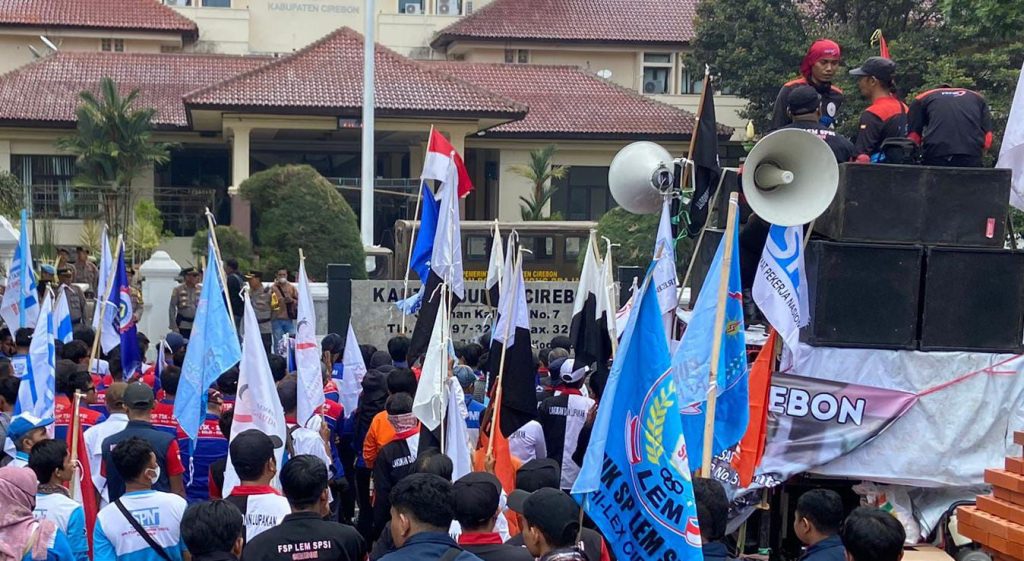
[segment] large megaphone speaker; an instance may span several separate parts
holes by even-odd
[[[629,212],[636,214],[651,214],[661,211],[664,195],[671,189],[673,181],[674,159],[668,151],[659,145],[651,142],[642,141],[629,144],[618,152],[612,161],[608,173],[609,187],[612,195],[617,204]]]
[[[834,154],[825,142],[817,136],[806,131],[794,129],[784,129],[769,134],[756,144],[747,157],[743,165],[742,182],[743,193],[752,210],[767,222],[783,226],[794,226],[808,223],[818,217],[829,207],[837,192],[839,170]]]

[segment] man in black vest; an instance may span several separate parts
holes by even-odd
[[[146,441],[152,446],[159,469],[159,476],[153,486],[155,490],[175,493],[185,498],[185,491],[181,475],[185,472],[181,459],[178,444],[174,436],[154,428],[151,422],[151,413],[155,402],[153,390],[148,386],[140,382],[129,384],[124,394],[124,401],[128,411],[129,422],[122,431],[106,438],[102,444],[102,471],[107,480],[107,486],[110,502],[116,501],[125,491],[125,482],[118,472],[111,455],[114,448],[121,442],[133,437],[138,437]]]

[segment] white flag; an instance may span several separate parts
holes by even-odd
[[[1019,209],[1024,210],[1024,68],[1022,68],[1013,100],[1004,134],[996,167],[1012,169],[1010,199],[1010,204]]]
[[[753,299],[770,324],[780,333],[788,350],[795,355],[798,348],[800,328],[807,325],[810,319],[803,247],[803,225],[787,227],[771,225],[752,288]]]
[[[442,285],[442,291],[438,310],[424,360],[422,370],[413,404],[412,413],[431,431],[439,426],[445,414],[447,405],[446,387],[443,382],[448,378],[448,366],[449,362],[447,328],[448,320],[447,299],[443,293],[446,285]]]
[[[54,342],[55,332],[52,309],[53,301],[48,291],[41,305],[29,348],[29,368],[19,387],[15,413],[28,412],[40,418],[53,418],[55,414],[55,346]]]
[[[94,331],[98,331],[100,318],[99,309],[99,303],[108,298],[109,289],[108,280],[112,266],[112,256],[108,236],[107,226],[104,224],[101,243],[101,253],[100,258],[96,297],[97,307],[93,314],[92,327]],[[116,336],[114,345],[120,344],[119,336]],[[105,347],[104,352],[110,352]]]
[[[324,385],[321,368],[321,355],[316,339],[316,318],[308,280],[303,259],[300,263],[297,288],[298,296],[296,333],[295,340],[295,357],[298,388],[297,411],[297,422],[304,427],[308,421],[317,414],[318,410],[325,402]]]
[[[21,213],[21,219],[19,241],[7,271],[7,281],[5,291],[0,302],[0,316],[10,328],[13,334],[21,327],[33,327],[36,323],[39,312],[39,303],[37,299],[37,286],[27,228],[27,212],[23,209]]]
[[[442,183],[438,195],[440,201],[437,228],[431,256],[430,267],[441,281],[449,284],[452,294],[461,300],[465,298],[464,287],[464,271],[462,257],[460,215],[458,193],[458,169],[453,159],[449,165],[447,177]]]
[[[361,390],[361,384],[367,371],[354,330],[350,322],[342,360],[343,364],[342,378],[339,390],[340,402],[344,409],[344,414],[347,419],[355,412]]]
[[[485,282],[485,288],[488,292],[490,299],[490,306],[497,307],[500,300],[501,289],[503,288],[503,271],[505,258],[499,229],[496,221],[494,227],[494,231],[489,265]]]
[[[669,315],[674,314],[678,304],[677,276],[674,247],[675,239],[672,234],[670,211],[670,202],[667,198],[664,202],[655,243],[654,254],[656,263],[652,276],[652,282],[655,289],[662,315]],[[671,337],[671,331],[665,332]]]
[[[275,445],[275,457],[278,467],[282,466],[282,457],[287,434],[284,412],[276,391],[276,387],[259,331],[259,326],[247,290],[244,297],[242,357],[239,366],[238,390],[234,410],[234,416],[229,439],[233,440],[238,434],[250,429],[255,429],[271,437]],[[231,462],[229,453],[224,476],[224,487],[222,496],[227,497],[240,481]]]
[[[454,376],[448,378],[448,411],[452,412],[449,417],[446,429],[446,447],[445,454],[451,459],[453,466],[452,480],[457,480],[472,471],[472,462],[470,454],[470,444],[466,419],[468,415],[464,394],[458,381]]]
[[[504,282],[506,289],[500,300],[501,304],[498,317],[492,336],[493,340],[502,343],[506,348],[515,345],[515,334],[517,328],[529,331],[530,327],[529,320],[529,312],[526,300],[525,283],[523,277],[522,258],[516,260],[515,270],[507,276]],[[510,257],[512,252],[510,247]]]

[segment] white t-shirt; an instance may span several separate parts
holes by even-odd
[[[157,544],[161,545],[173,561],[181,561],[184,548],[180,538],[180,526],[182,517],[187,505],[186,500],[178,495],[152,490],[125,493],[121,498],[121,502]],[[100,510],[94,530],[94,561],[152,561],[159,558],[126,518],[117,505],[112,503]]]
[[[535,420],[531,420],[515,431],[508,439],[511,454],[523,463],[527,462],[534,459],[543,459],[547,457],[547,450],[542,426]]]
[[[271,488],[236,486],[227,500],[239,508],[243,515],[245,530],[245,541],[248,542],[261,533],[280,524],[284,517],[291,513],[291,509],[287,499]],[[257,493],[247,494],[246,491],[263,491]]]
[[[122,413],[113,413],[104,421],[84,431],[83,436],[88,455],[93,485],[101,495],[101,507],[106,505],[109,501],[106,486],[106,478],[101,474],[102,458],[102,443],[108,437],[122,431],[128,423],[127,415]]]

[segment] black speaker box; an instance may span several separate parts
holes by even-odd
[[[812,240],[806,253],[806,257],[811,322],[801,333],[801,340],[813,346],[907,349],[916,348],[923,251],[922,247],[913,245],[860,244]]]
[[[920,349],[924,351],[945,350],[1021,353],[1024,347],[1024,253],[1006,250],[971,249],[934,247],[927,249],[923,304],[920,335]]]
[[[837,241],[903,243],[997,248],[1003,245],[1008,207],[1011,171],[1006,169],[936,167],[932,166],[841,164],[837,195],[829,209],[815,222],[815,231]]]
[[[688,308],[693,309],[716,252],[724,235],[724,230],[720,229],[706,228],[700,246],[695,249],[696,253],[690,279],[690,295]]]

